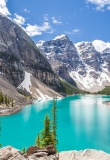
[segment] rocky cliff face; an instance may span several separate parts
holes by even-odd
[[[7,95],[11,100],[12,98],[14,102],[13,104],[13,108],[12,105],[0,104],[0,116],[7,115],[9,115],[17,112],[22,109],[22,107],[28,104],[32,103],[36,103],[36,100],[46,100],[56,98],[62,98],[62,96],[58,93],[53,90],[43,83],[34,77],[29,73],[25,71],[25,77],[21,84],[20,84],[17,88],[12,85],[2,74],[0,77],[0,93],[2,90],[3,95]],[[29,98],[26,98],[27,97]]]
[[[75,83],[73,79],[68,74],[71,69],[71,68],[76,69],[78,66],[80,62],[79,59],[79,55],[78,57],[77,51],[73,43],[69,40],[68,36],[64,35],[61,35],[50,41],[44,42],[40,41],[37,45],[43,54],[44,55],[46,55],[53,69],[61,78],[65,79],[70,83],[75,85]]]
[[[62,87],[58,78],[54,73],[50,65],[46,59],[39,51],[34,43],[22,29],[17,25],[9,19],[1,15],[0,16],[0,74],[10,81],[13,85],[17,87],[24,79],[25,73],[26,70],[32,74],[35,77],[41,81],[55,90],[60,92],[62,89]]]
[[[60,77],[68,81],[69,83],[74,84],[74,80],[75,81],[78,87],[84,90],[94,92],[98,91],[104,88],[105,85],[110,85],[110,43],[104,43],[106,42],[96,40],[92,42],[80,42],[76,44],[73,44],[66,35],[60,35],[53,39],[53,40],[45,42],[43,41],[38,42],[37,45],[41,52],[46,56],[52,67],[59,76]]]

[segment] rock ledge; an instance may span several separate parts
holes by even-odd
[[[6,146],[8,147],[4,147],[0,149],[0,160],[16,160],[14,159],[19,160],[110,160],[110,154],[108,154],[102,151],[93,150],[89,149],[80,151],[66,151],[58,153],[60,154],[49,155],[48,157],[47,152],[42,152],[34,153],[28,156],[28,155],[22,153],[18,150],[14,148],[11,146]],[[43,155],[44,157],[41,156]],[[40,157],[35,157],[38,156]]]

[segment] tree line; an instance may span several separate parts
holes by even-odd
[[[5,95],[0,91],[0,104],[6,104],[8,106],[12,106],[13,108],[14,104],[13,99],[8,97],[9,96]]]

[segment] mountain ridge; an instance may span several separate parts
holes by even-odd
[[[73,84],[73,82],[76,82],[76,85],[81,89],[86,90],[84,91],[96,92],[102,90],[106,85],[110,85],[110,48],[108,48],[110,45],[109,41],[106,43],[100,40],[95,40],[92,42],[80,42],[75,44],[71,41],[67,35],[60,35],[49,41],[45,41],[40,44],[39,42],[36,44],[42,53],[42,54],[46,56],[48,60],[56,74],[57,74],[63,79],[64,79],[70,83]],[[98,44],[100,44],[99,48]],[[101,52],[98,51],[101,50]]]
[[[19,85],[24,79],[25,72],[26,70],[31,73],[34,77],[38,79],[42,82],[46,84],[46,85],[59,92],[62,90],[62,87],[59,79],[54,73],[50,65],[46,59],[40,52],[33,41],[32,40],[25,32],[23,29],[5,16],[0,15],[0,73],[2,73],[5,77],[7,79],[16,87],[19,86]]]
[[[62,93],[64,90],[59,78],[53,71],[49,63],[46,58],[42,55],[32,40],[21,27],[14,23],[13,21],[6,17],[1,14],[0,15],[0,90],[4,95],[9,97],[9,98],[14,100],[14,107],[12,108],[4,104],[1,105],[0,110],[0,115],[8,115],[16,112],[21,109],[24,105],[31,103],[34,99],[37,100],[57,98],[61,98],[62,96],[58,93]],[[26,74],[27,76],[27,82],[26,79]]]

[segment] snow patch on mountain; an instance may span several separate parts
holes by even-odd
[[[98,73],[99,75],[97,79],[96,79],[90,75],[90,72],[87,72],[86,76],[84,76],[77,73],[79,72],[72,71],[69,73],[70,75],[76,82],[79,87],[84,90],[89,90],[97,86],[99,87],[97,88],[102,87],[105,85],[103,84],[110,83],[110,77],[107,72],[102,72]],[[96,91],[98,90],[96,89],[95,89]]]
[[[19,89],[23,89],[24,91],[24,89],[30,93],[31,93],[30,88],[32,86],[31,79],[30,78],[31,74],[25,71],[25,76],[23,81],[18,87]]]
[[[39,100],[44,100],[56,98],[60,98],[58,97],[62,98],[62,96],[58,93],[53,90],[44,84],[34,77],[29,73],[25,71],[25,76],[23,81],[18,87],[18,89],[20,89],[24,91],[26,91],[30,93],[34,99]]]
[[[55,37],[53,40],[56,40],[61,39],[66,37],[66,35],[65,34],[61,34],[61,35]]]
[[[77,50],[79,55],[80,55],[84,52],[91,49],[91,47],[94,47],[90,45],[92,44],[89,42],[81,41],[83,42],[79,42],[75,44],[75,46]]]
[[[75,46],[76,48],[85,44],[89,43],[90,42],[83,41],[81,42],[79,42],[75,44]]]
[[[41,98],[41,99],[45,100],[46,98],[44,94],[38,89],[36,89],[39,94]]]
[[[43,45],[45,41],[41,40],[36,44],[37,46],[38,47],[39,47]]]
[[[110,48],[110,43],[108,41],[107,43],[101,40],[94,40],[92,43],[95,48],[97,51],[102,53],[105,49]]]

